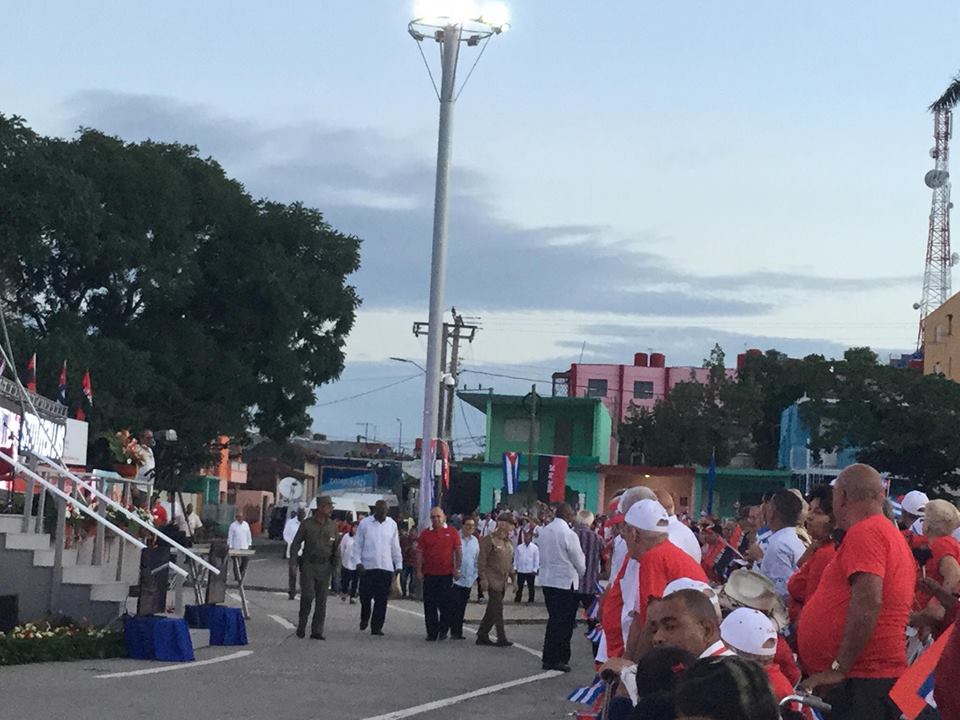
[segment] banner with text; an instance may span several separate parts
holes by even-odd
[[[569,457],[560,455],[540,455],[538,465],[538,478],[537,489],[538,499],[544,502],[557,503],[565,501],[566,479]]]

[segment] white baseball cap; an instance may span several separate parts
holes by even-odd
[[[635,503],[630,507],[625,516],[625,523],[640,530],[668,534],[669,522],[669,517],[663,506],[656,500],[643,499]]]
[[[778,641],[777,630],[772,620],[760,611],[748,608],[738,608],[725,618],[720,625],[721,640],[731,649],[752,655],[767,657],[773,657],[776,652]]]
[[[718,618],[722,616],[718,594],[708,583],[690,578],[685,577],[675,579],[666,585],[663,592],[663,597],[665,598],[677,592],[684,590],[695,590],[704,594],[710,599],[716,610]]]
[[[918,516],[924,516],[925,508],[929,500],[926,494],[920,491],[914,490],[907,493],[903,498],[901,502],[901,506],[904,511],[911,515]]]

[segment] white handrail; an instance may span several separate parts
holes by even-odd
[[[42,463],[58,473],[67,477],[105,502],[144,528],[205,567],[212,573],[219,575],[220,570],[162,532],[152,525],[147,523],[108,496],[78,477],[62,466],[57,464],[51,459],[36,453],[30,453]]]
[[[96,521],[118,534],[141,549],[146,548],[146,544],[132,536],[109,521],[84,504],[78,501],[15,459],[0,451],[0,459],[8,463],[18,471],[23,473],[40,483],[49,491],[62,498],[82,512],[88,515]]]

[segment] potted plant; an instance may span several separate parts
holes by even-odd
[[[124,478],[134,478],[146,459],[145,449],[141,447],[135,437],[133,437],[128,429],[124,429],[115,433],[104,433],[100,436],[107,441],[109,448],[114,470]]]

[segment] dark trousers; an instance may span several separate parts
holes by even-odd
[[[297,590],[297,577],[299,572],[299,568],[297,564],[291,564],[288,565],[288,595],[291,600],[295,598]]]
[[[414,594],[415,572],[415,566],[404,566],[401,571],[400,577],[401,595],[405,598],[413,594]]]
[[[364,571],[360,578],[359,585],[359,592],[361,607],[361,629],[365,629],[369,623],[372,632],[380,632],[384,624],[392,579],[393,573],[387,570],[374,569]]]
[[[550,587],[543,587],[544,600],[548,614],[548,619],[546,627],[542,655],[543,664],[568,664],[571,654],[571,639],[576,622],[577,596],[572,589],[562,589]]]
[[[341,565],[340,582],[340,590],[341,594],[349,594],[350,598],[356,598],[358,588],[359,576],[356,570],[349,570]]]
[[[327,598],[332,570],[329,565],[319,566],[305,563],[301,570],[301,595],[298,628],[299,631],[305,631],[307,621],[310,617],[311,607],[316,600],[311,627],[311,634],[322,634],[324,629]]]
[[[824,700],[832,705],[832,711],[824,716],[830,720],[899,720],[901,713],[887,695],[897,679],[874,679],[850,678],[823,695]]]
[[[454,637],[459,637],[463,636],[463,625],[466,609],[471,592],[471,588],[454,584],[451,590],[450,635]]]
[[[521,600],[524,584],[526,584],[528,588],[528,602],[534,602],[535,590],[534,580],[537,575],[534,573],[517,573],[517,588],[514,599],[516,603]]]
[[[477,632],[477,638],[489,639],[489,633],[491,629],[495,627],[498,641],[506,641],[505,629],[503,615],[503,604],[504,590],[495,590],[487,588],[487,602],[485,612]]]
[[[235,562],[231,564],[233,564],[234,576],[237,583],[239,583],[241,576],[245,576],[246,571],[249,563],[250,557],[243,557],[239,558],[235,558],[234,560],[239,560],[239,575],[237,569],[237,565]]]
[[[423,580],[423,586],[422,591],[426,630],[428,638],[446,637],[450,627],[450,609],[452,581],[452,575],[437,576],[433,575],[424,575]]]
[[[484,593],[478,577],[478,579],[476,583],[478,600],[478,601],[483,599],[484,597]]]

